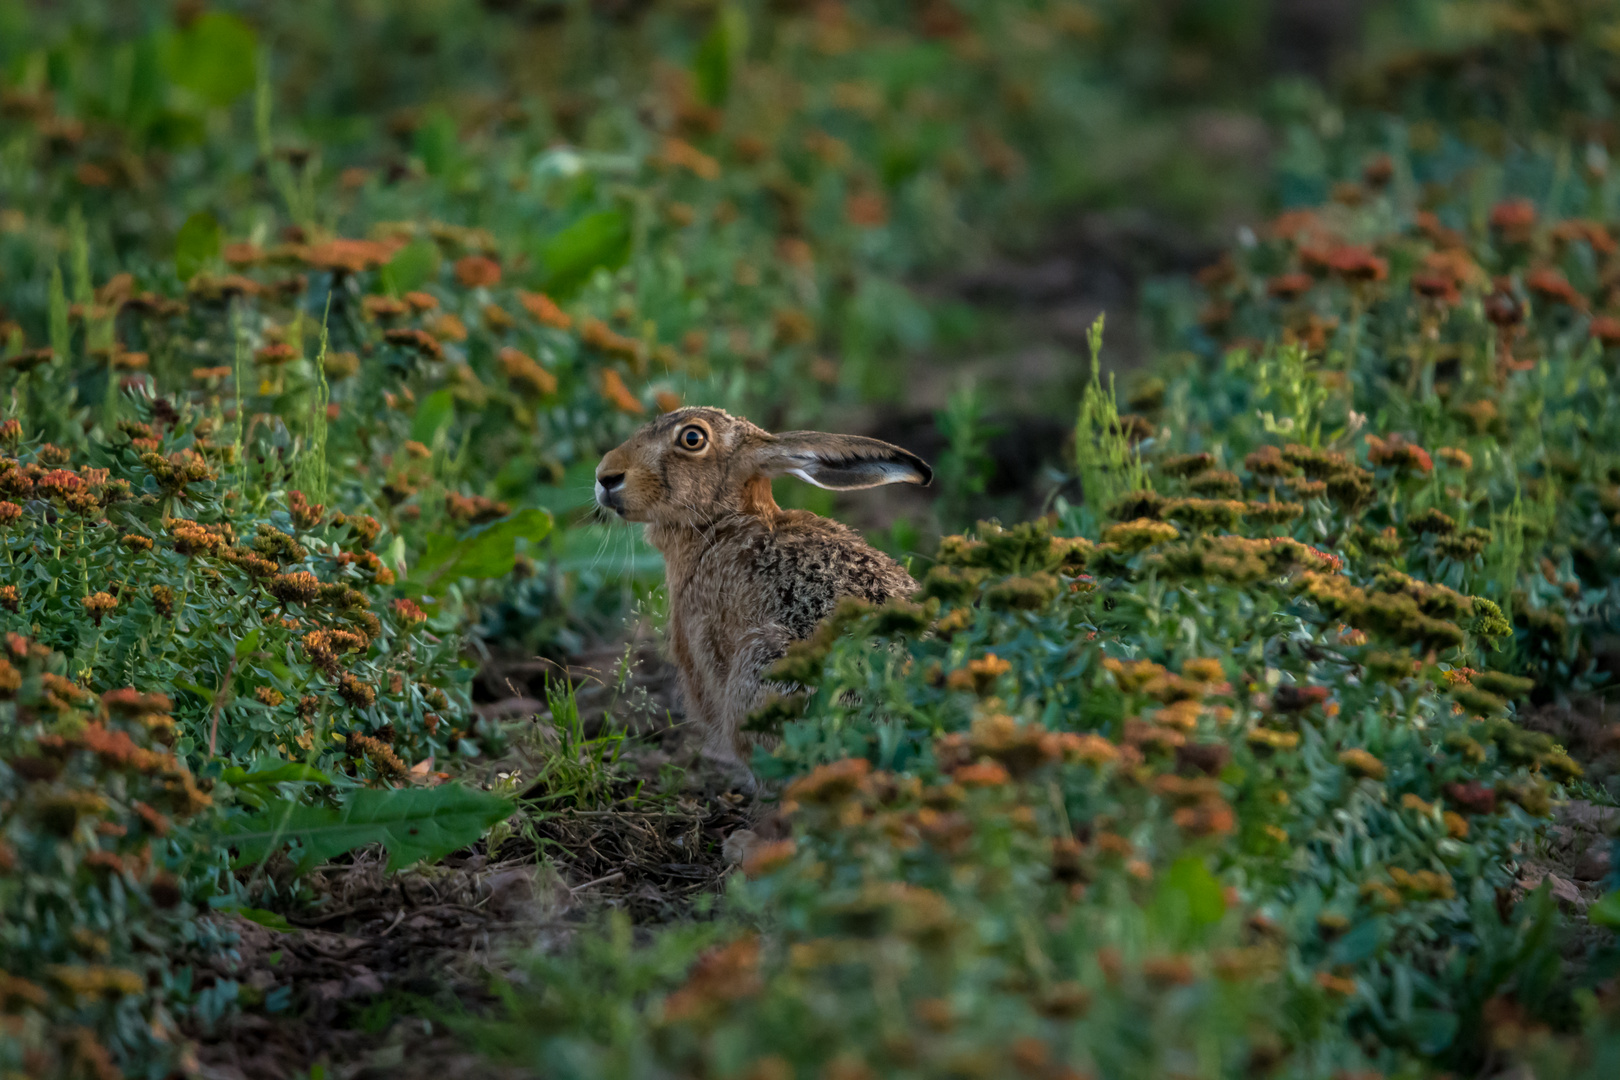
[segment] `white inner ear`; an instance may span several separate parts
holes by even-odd
[[[814,486],[827,490],[835,490],[820,482],[803,467],[796,467],[791,469],[787,470],[787,475],[795,476]]]
[[[840,469],[833,467],[833,471],[842,472],[846,475],[865,474],[859,482],[847,482],[834,485],[819,480],[812,472],[820,463],[807,464],[785,470],[785,474],[795,476],[819,488],[826,490],[859,490],[893,483],[914,482],[918,479],[915,470],[903,464],[892,462],[869,460]]]

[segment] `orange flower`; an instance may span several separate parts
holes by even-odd
[[[1007,784],[1011,778],[1006,768],[994,761],[985,761],[963,766],[952,772],[952,779],[964,787],[997,787]]]
[[[638,415],[645,412],[646,408],[638,398],[629,390],[620,374],[612,368],[606,368],[601,371],[601,394],[615,408],[627,414]]]
[[[1386,440],[1370,434],[1365,437],[1369,450],[1369,460],[1376,465],[1393,467],[1424,475],[1431,473],[1433,469],[1432,458],[1424,449],[1407,441],[1398,434],[1392,435]]]
[[[1333,249],[1326,254],[1326,268],[1350,281],[1367,282],[1384,281],[1388,275],[1388,262],[1365,247],[1347,245]]]
[[[721,168],[717,160],[683,140],[675,137],[666,137],[657,160],[672,168],[684,168],[703,180],[714,180],[720,176]]]
[[[582,342],[611,356],[619,357],[635,365],[639,365],[644,357],[643,343],[637,340],[615,332],[605,323],[598,319],[587,319],[581,327],[580,334]]]
[[[339,238],[303,249],[303,259],[308,265],[338,273],[356,273],[379,266],[389,261],[404,243],[403,239],[380,241]]]
[[[1442,274],[1426,273],[1413,274],[1411,281],[1413,291],[1424,298],[1435,301],[1444,306],[1453,306],[1460,302],[1461,294],[1456,282],[1451,278]]]
[[[385,331],[384,338],[388,343],[404,348],[412,349],[435,360],[443,357],[442,347],[434,336],[423,330],[416,328],[393,328]]]
[[[1268,294],[1279,299],[1292,300],[1302,295],[1313,287],[1315,280],[1311,275],[1300,272],[1292,272],[1275,276],[1268,281],[1267,288]]]
[[[103,590],[85,597],[80,601],[87,613],[90,614],[97,626],[101,625],[104,617],[118,606],[118,599]]]
[[[1537,219],[1537,212],[1535,206],[1530,200],[1522,198],[1500,202],[1493,207],[1489,217],[1490,225],[1501,232],[1505,238],[1513,242],[1524,242],[1528,239]]]
[[[796,853],[797,845],[792,838],[777,841],[756,846],[745,858],[742,869],[746,877],[755,878],[771,872],[788,863]]]
[[[666,413],[671,412],[681,407],[683,403],[679,394],[669,390],[660,390],[655,395],[655,402],[660,413]]]
[[[242,268],[254,265],[264,260],[264,252],[258,245],[246,242],[235,242],[224,245],[222,253],[225,262],[234,268]]]
[[[865,758],[846,758],[816,768],[806,775],[791,783],[784,793],[785,800],[800,803],[836,804],[866,787],[871,769],[871,763]]]
[[[545,294],[519,291],[518,298],[523,307],[541,324],[565,331],[571,329],[573,324],[573,319]]]
[[[418,312],[422,312],[435,309],[439,306],[439,301],[431,294],[420,291],[411,291],[404,294],[403,301],[412,309]]]
[[[1605,347],[1612,347],[1620,345],[1620,318],[1604,315],[1592,318],[1588,330],[1590,336],[1598,341]]]
[[[1332,994],[1343,996],[1350,996],[1356,992],[1357,984],[1354,979],[1343,977],[1327,972],[1318,971],[1315,976],[1316,983],[1322,988]]]
[[[1531,271],[1526,277],[1525,284],[1530,291],[1548,302],[1564,304],[1577,310],[1585,310],[1587,303],[1586,297],[1573,287],[1560,271],[1546,266]]]
[[[501,281],[502,274],[500,266],[495,260],[483,255],[468,255],[457,261],[454,266],[455,277],[462,285],[469,288],[492,287]]]
[[[541,366],[537,361],[515,348],[508,346],[501,349],[497,355],[497,361],[503,373],[515,385],[533,396],[542,397],[556,393],[558,386],[556,376]]]
[[[362,310],[368,318],[381,320],[395,318],[405,315],[411,308],[404,301],[386,296],[368,295],[362,299]]]
[[[298,350],[292,345],[285,343],[276,343],[259,348],[255,352],[255,359],[258,363],[270,366],[286,363],[298,358]]]
[[[1379,780],[1384,779],[1387,773],[1386,766],[1372,754],[1364,749],[1352,748],[1340,752],[1337,759],[1352,775]]]
[[[882,193],[873,191],[855,191],[848,195],[845,202],[845,216],[850,223],[858,227],[869,228],[881,227],[887,223],[889,216],[887,200]]]
[[[469,335],[466,325],[460,317],[452,313],[446,312],[433,321],[429,328],[432,335],[442,341],[453,341],[458,342],[465,341]]]
[[[1444,462],[1453,467],[1466,472],[1471,470],[1473,466],[1473,460],[1471,455],[1460,448],[1448,447],[1442,447],[1437,450],[1437,456]]]
[[[967,690],[982,695],[987,694],[1001,676],[1011,671],[1011,662],[1000,659],[993,653],[988,653],[985,657],[969,661],[965,667],[952,671],[946,680],[946,687],[953,690]]]
[[[1555,225],[1552,231],[1553,237],[1561,242],[1566,243],[1578,240],[1585,240],[1597,255],[1613,255],[1620,247],[1606,226],[1598,222],[1584,219],[1572,219]]]

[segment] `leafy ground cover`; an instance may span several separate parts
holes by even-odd
[[[1266,5],[959,3],[529,5],[20,7],[7,11],[0,127],[0,369],[3,373],[0,769],[0,1063],[21,1075],[284,1075],[416,1068],[555,1076],[1218,1076],[1606,1075],[1615,1054],[1614,722],[1605,696],[1620,664],[1615,191],[1608,166],[1615,18],[1607,5],[1430,5],[1371,18],[1380,51],[1416,27],[1427,50],[1387,57],[1336,101],[1295,83],[1261,94],[1235,72],[1265,53]],[[951,269],[1030,247],[1064,208],[1147,208],[1187,234],[1258,206],[1272,184],[1284,208],[1197,277],[1142,290],[1152,358],[1115,405],[1102,325],[1042,383],[1071,438],[1018,486],[1045,514],[1020,524],[971,521],[995,505],[986,398],[969,386],[937,402],[942,498],[878,539],[910,559],[921,593],[876,611],[850,605],[781,663],[803,690],[760,713],[762,804],[704,771],[655,654],[657,561],[583,512],[596,455],[653,412],[701,399],[782,427],[863,415],[1019,325],[936,287]],[[791,834],[736,836],[777,799]],[[1275,148],[1273,182],[1245,158],[1253,131]],[[638,637],[599,644],[630,612]]]

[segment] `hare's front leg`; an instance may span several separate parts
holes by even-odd
[[[749,715],[764,702],[766,691],[761,678],[764,671],[784,655],[791,636],[785,627],[774,623],[746,630],[734,644],[729,672],[709,730],[707,750],[712,756],[732,759],[746,767],[752,746],[743,729]]]

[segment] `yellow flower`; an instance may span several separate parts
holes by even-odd
[[[1338,761],[1354,775],[1379,780],[1385,779],[1387,771],[1385,765],[1369,752],[1358,747],[1342,751],[1338,756]]]

